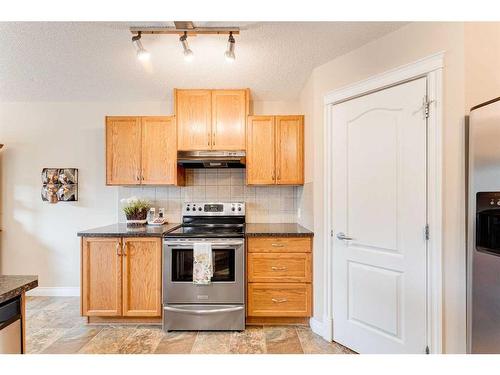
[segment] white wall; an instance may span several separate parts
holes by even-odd
[[[444,174],[443,178],[444,190],[444,236],[443,240],[444,266],[444,348],[446,352],[456,353],[465,352],[465,274],[464,161],[464,23],[413,23],[347,54],[314,69],[309,80],[303,90],[300,103],[309,120],[306,124],[307,130],[312,136],[312,140],[306,141],[306,154],[314,155],[306,160],[306,169],[313,172],[313,200],[308,202],[302,209],[302,216],[313,216],[315,236],[314,255],[314,317],[322,322],[326,320],[323,285],[323,248],[322,243],[324,238],[323,213],[323,151],[323,98],[327,92],[356,82],[391,69],[417,60],[440,51],[445,51],[444,90]],[[302,196],[307,196],[307,188]],[[304,215],[304,211],[310,212]]]
[[[75,233],[80,230],[117,222],[117,187],[105,187],[105,173],[104,116],[108,114],[163,114],[171,112],[163,103],[0,103],[0,141],[6,145],[1,152],[1,189],[2,225],[0,255],[0,274],[39,274],[39,285],[46,287],[79,287],[79,241]],[[60,203],[53,205],[41,201],[40,194],[41,184],[40,173],[43,167],[73,167],[79,169],[79,198],[77,202]]]

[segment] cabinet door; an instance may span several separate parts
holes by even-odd
[[[285,184],[296,185],[304,183],[304,139],[303,116],[276,116],[276,156],[277,160],[276,164],[277,184]]]
[[[82,239],[81,265],[82,269],[81,278],[81,283],[82,315],[87,316],[121,316],[122,311],[121,274],[121,238],[99,238],[87,237]]]
[[[211,90],[175,90],[175,110],[177,122],[178,140],[178,150],[206,150],[210,149],[212,140],[211,139]]]
[[[249,116],[247,128],[246,173],[248,185],[266,185],[275,184],[276,179],[275,168],[275,125],[273,116]]]
[[[123,239],[123,316],[131,316],[152,317],[161,316],[161,238],[132,237]]]
[[[312,289],[310,283],[248,283],[248,316],[289,317],[307,317],[311,316],[311,295]]]
[[[106,185],[131,185],[140,184],[141,146],[141,123],[139,117],[106,117]]]
[[[245,135],[246,119],[248,112],[247,90],[212,90],[212,143],[211,148],[214,150],[245,150]]]
[[[163,185],[176,183],[177,167],[177,146],[175,117],[170,116],[166,117],[142,117],[142,166],[141,181],[143,185]]]

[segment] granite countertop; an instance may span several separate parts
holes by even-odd
[[[160,226],[148,226],[137,228],[128,228],[124,222],[110,225],[78,232],[76,236],[85,237],[118,237],[122,236],[133,237],[162,237],[166,233],[179,227],[181,225],[176,223],[167,224]]]
[[[315,236],[313,232],[298,224],[294,223],[246,223],[246,236],[249,237],[270,236],[283,237],[289,236],[292,237],[310,237]]]
[[[38,276],[11,275],[0,275],[0,303],[7,301],[16,297],[20,295],[24,292],[28,291],[38,286]]]

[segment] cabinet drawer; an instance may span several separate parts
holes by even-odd
[[[275,316],[284,317],[307,317],[311,316],[311,284],[294,284],[272,283],[248,283],[248,316],[266,316],[271,317]]]
[[[311,253],[248,253],[248,282],[311,282]]]
[[[254,238],[248,238],[248,252],[264,253],[275,252],[311,252],[311,237],[256,237]]]

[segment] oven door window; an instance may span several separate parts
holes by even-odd
[[[476,248],[480,251],[484,251],[498,255],[500,255],[500,209],[489,209],[478,213],[476,219]]]
[[[214,270],[214,274],[210,281],[214,282],[235,282],[235,249],[213,249],[212,254]],[[193,249],[174,248],[172,251],[172,264],[171,273],[173,282],[193,282]]]

